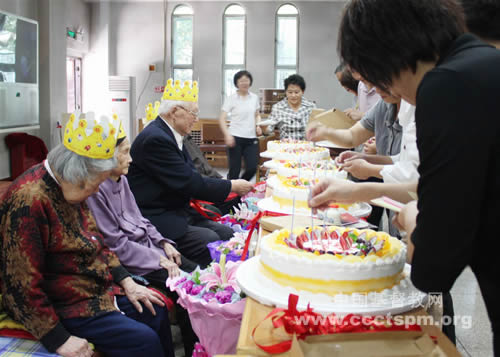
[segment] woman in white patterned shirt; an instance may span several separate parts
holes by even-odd
[[[305,99],[303,96],[306,86],[304,78],[298,74],[294,74],[285,79],[284,84],[286,97],[279,102],[273,105],[271,113],[268,119],[272,122],[266,131],[271,132],[276,128],[280,131],[280,139],[286,139],[305,140],[305,129],[310,117],[312,109],[316,107],[314,103]]]

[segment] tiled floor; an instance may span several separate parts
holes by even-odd
[[[457,347],[463,356],[472,357],[486,357],[493,356],[492,334],[491,327],[487,314],[483,299],[475,277],[471,270],[467,268],[456,281],[452,290],[452,295],[454,306],[455,316],[459,317],[464,316],[470,316],[470,321],[466,319],[456,320],[460,322],[456,325]]]

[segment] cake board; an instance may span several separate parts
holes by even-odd
[[[270,161],[265,161],[263,164],[263,166],[269,169],[274,169],[274,170],[278,168],[279,167],[279,163],[274,160],[268,160]]]
[[[247,295],[265,305],[287,308],[289,294],[295,294],[299,296],[299,301],[297,307],[298,311],[305,310],[309,304],[314,311],[325,315],[331,314],[344,315],[353,313],[372,316],[376,315],[399,314],[425,305],[427,295],[416,289],[409,279],[411,268],[410,264],[406,264],[404,271],[405,276],[400,283],[391,289],[387,289],[379,293],[373,292],[365,294],[340,294],[333,296],[322,294],[315,294],[310,292],[298,291],[291,287],[285,287],[274,282],[260,273],[260,257],[256,256],[245,261],[237,270],[236,279],[243,292]]]
[[[260,157],[269,159],[273,159],[275,157],[276,153],[277,152],[265,151],[260,153]]]
[[[292,214],[306,216],[311,216],[311,209],[295,209],[295,212],[293,212],[292,207],[287,207],[283,208],[270,197],[267,197],[257,202],[257,206],[258,206],[260,210],[273,212],[291,215]],[[359,209],[352,211],[354,212],[349,211],[350,214],[358,218],[363,218],[368,216],[371,214],[372,208],[368,203],[362,202],[358,204],[361,205]],[[313,215],[313,217],[317,217],[317,215]]]

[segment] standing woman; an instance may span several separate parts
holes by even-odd
[[[261,127],[257,126],[260,121],[258,96],[248,91],[253,81],[252,75],[247,70],[243,70],[236,73],[234,77],[234,84],[238,88],[236,92],[227,98],[222,108],[219,124],[225,138],[225,142],[228,148],[229,168],[227,179],[238,179],[240,174],[242,157],[244,158],[245,164],[245,171],[241,177],[242,179],[249,180],[255,175],[257,166],[258,150],[258,143],[257,136],[262,135]],[[226,125],[226,120],[229,112],[231,116],[229,128]]]
[[[303,96],[306,86],[304,78],[298,74],[294,74],[285,79],[284,84],[286,97],[279,102],[273,105],[271,114],[267,120],[272,122],[266,131],[271,132],[276,128],[280,131],[280,139],[285,139],[306,140],[305,130],[306,126],[309,121],[312,110],[316,106],[313,102],[306,100]]]

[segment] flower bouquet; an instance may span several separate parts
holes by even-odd
[[[188,311],[193,329],[206,351],[209,355],[222,354],[235,354],[236,346],[245,303],[240,289],[236,281],[236,272],[241,262],[226,262],[226,257],[223,253],[220,258],[220,263],[215,262],[203,270],[197,269],[190,274],[184,273],[176,278],[167,280],[167,287],[179,295],[178,303]]]
[[[251,222],[246,220],[240,220],[231,215],[228,214],[222,217],[221,217],[218,223],[225,225],[233,229],[233,231],[238,233],[247,232],[249,229]]]
[[[219,263],[220,255],[225,253],[227,261],[233,261],[235,262],[240,260],[244,249],[245,243],[248,233],[246,232],[235,232],[233,237],[228,241],[217,241],[207,244],[207,248],[209,249],[212,259]],[[245,259],[245,261],[248,257],[248,251]]]
[[[234,232],[243,232],[251,230],[254,220],[258,213],[258,211],[254,211],[248,208],[247,202],[242,202],[244,203],[239,203],[237,207],[235,205],[233,208],[235,213],[229,214],[224,216],[219,219],[219,223],[223,224],[232,228]]]

